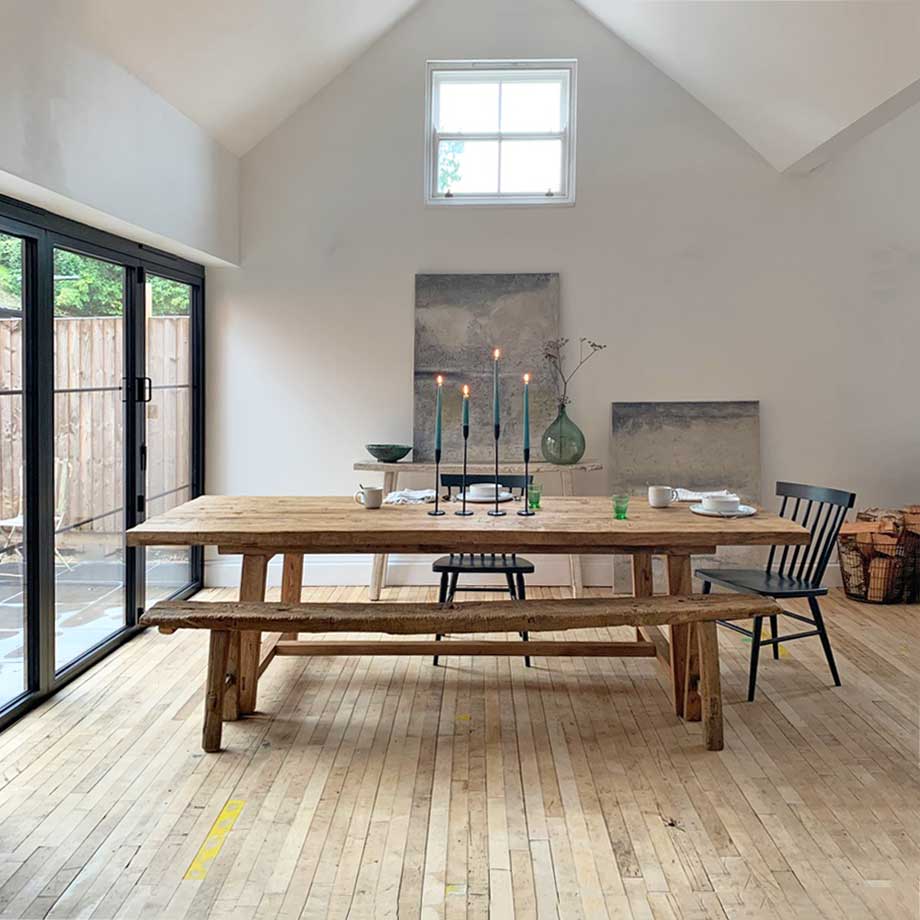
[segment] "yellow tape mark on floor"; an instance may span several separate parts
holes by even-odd
[[[202,845],[189,866],[184,876],[184,880],[201,880],[205,878],[210,865],[218,855],[226,838],[232,829],[245,804],[243,800],[228,800],[212,826]]]

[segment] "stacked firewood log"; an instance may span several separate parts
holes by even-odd
[[[839,556],[845,591],[852,598],[877,603],[915,602],[920,598],[920,505],[911,505],[899,510],[872,508],[858,513],[855,521],[842,526],[838,543]]]

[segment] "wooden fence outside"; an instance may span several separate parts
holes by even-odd
[[[54,429],[57,527],[113,533],[123,528],[123,320],[119,317],[77,318],[63,317],[54,319],[55,371]],[[166,495],[151,505],[160,511],[188,498],[188,491],[173,491],[190,480],[190,381],[189,318],[184,316],[150,316],[147,320],[147,368],[154,385],[151,402],[147,406],[148,496]],[[21,512],[23,404],[22,395],[0,395],[0,519],[10,519]],[[0,318],[0,391],[21,391],[22,320]]]

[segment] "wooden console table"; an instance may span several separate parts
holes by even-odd
[[[416,462],[412,461],[396,462],[361,461],[354,464],[353,469],[359,472],[380,472],[384,475],[383,488],[385,494],[397,490],[400,473],[435,476],[435,464],[431,462]],[[530,475],[547,474],[557,474],[560,478],[563,497],[574,495],[573,472],[603,471],[603,466],[599,461],[587,460],[576,464],[564,466],[543,461],[529,463]],[[381,590],[386,584],[387,554],[374,555],[369,593],[370,600],[379,600]],[[574,598],[583,594],[583,580],[580,555],[569,555],[570,582]],[[499,472],[511,475],[524,475],[524,464],[519,462],[501,462]],[[469,463],[468,470],[469,474],[486,475],[493,473],[495,467],[489,463]],[[443,473],[462,473],[462,463],[442,463],[439,470]]]

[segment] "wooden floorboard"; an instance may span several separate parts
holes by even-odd
[[[207,635],[193,630],[165,637],[148,630],[0,735],[0,918],[229,918],[543,917],[557,918],[919,918],[920,778],[918,755],[920,608],[859,605],[834,590],[824,606],[844,685],[833,689],[817,640],[790,643],[778,661],[762,654],[757,702],[745,702],[749,645],[736,633],[720,631],[726,750],[705,752],[699,724],[676,720],[664,674],[651,659],[536,659],[528,670],[521,659],[451,656],[445,639],[438,669],[426,658],[276,658],[262,677],[257,714],[224,726],[224,752],[205,756],[199,748]],[[331,587],[304,590],[304,600],[364,600],[363,588]],[[434,600],[434,588],[385,588],[383,600]],[[632,629],[585,629],[576,636],[588,642],[632,639]],[[533,588],[533,597],[565,597],[567,589]],[[233,590],[210,589],[200,599],[233,599]]]

